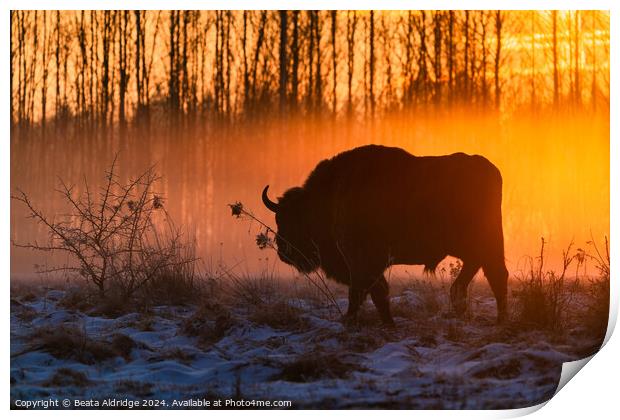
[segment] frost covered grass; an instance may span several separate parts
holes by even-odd
[[[572,243],[562,252],[563,262],[561,272],[545,269],[545,239],[541,239],[540,254],[536,263],[530,258],[528,269],[517,275],[517,286],[513,289],[514,301],[514,320],[523,328],[533,330],[543,330],[552,335],[563,337],[576,331],[583,332],[595,339],[589,350],[590,354],[600,347],[606,333],[609,315],[610,295],[610,261],[608,240],[605,236],[603,251],[594,240],[588,241],[586,249],[580,248],[574,251]],[[586,274],[585,270],[581,271],[587,262],[592,262],[597,273],[593,276]],[[574,276],[569,277],[568,270],[574,270]]]
[[[470,312],[464,320],[450,317],[446,279],[424,280],[392,279],[392,304],[397,329],[383,329],[369,301],[362,307],[359,324],[343,326],[332,303],[313,287],[267,275],[259,278],[231,277],[198,281],[193,299],[180,305],[168,302],[123,308],[117,312],[103,313],[100,302],[81,285],[45,287],[14,284],[11,299],[11,400],[49,396],[101,399],[112,397],[175,399],[202,398],[292,400],[292,408],[513,408],[538,404],[554,395],[563,362],[578,359],[595,351],[600,343],[600,331],[593,330],[591,320],[601,318],[591,312],[601,301],[600,283],[583,282],[566,304],[562,330],[549,330],[520,320],[518,300],[523,298],[511,294],[512,320],[501,327],[495,324],[495,302],[484,279],[475,279],[470,289]],[[334,286],[334,299],[343,310],[346,306],[346,289]],[[512,281],[512,290],[519,290],[520,283]]]

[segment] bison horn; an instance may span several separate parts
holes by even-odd
[[[270,210],[274,212],[274,213],[278,211],[279,205],[276,203],[270,200],[267,194],[267,193],[269,186],[268,184],[264,189],[262,193],[262,200],[265,206]]]

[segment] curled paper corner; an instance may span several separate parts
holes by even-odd
[[[617,308],[615,307],[610,310],[607,329],[603,342],[598,350],[592,355],[582,359],[563,363],[560,379],[557,387],[554,396],[586,365],[608,342],[615,328],[617,317]]]
[[[610,308],[610,312],[608,320],[607,328],[605,336],[603,342],[599,351],[606,345],[609,340],[615,329],[616,324],[618,315],[618,308],[616,303],[612,301],[612,304]]]
[[[589,361],[594,357],[596,353],[580,360],[565,362],[562,365],[561,375],[553,397],[539,404],[533,406],[511,410],[507,410],[502,418],[509,418],[525,416],[533,413],[539,410],[547,404]]]
[[[567,362],[562,363],[562,369],[560,379],[554,395],[555,396],[585,365],[594,357],[595,354],[579,360]]]
[[[573,361],[565,362],[562,365],[561,375],[557,386],[553,396],[557,395],[560,390],[606,345],[614,331],[616,325],[618,310],[617,304],[612,300],[609,316],[607,330],[601,347],[593,354],[585,358]],[[546,405],[553,397],[548,400],[537,405],[525,408],[513,410],[508,410],[506,417],[524,416],[537,411]]]

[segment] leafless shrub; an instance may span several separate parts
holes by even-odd
[[[537,266],[530,260],[528,273],[518,279],[520,283],[519,289],[515,291],[516,301],[517,320],[527,326],[548,330],[560,333],[564,330],[568,307],[574,297],[578,284],[578,280],[568,281],[567,276],[567,271],[578,254],[572,254],[572,242],[563,253],[563,261],[562,270],[559,274],[551,270],[545,271],[544,265],[545,241],[541,237],[541,248]]]
[[[11,198],[24,204],[29,212],[29,217],[45,227],[48,233],[47,244],[31,243],[13,245],[39,251],[60,252],[72,256],[72,263],[58,267],[44,267],[40,272],[69,272],[95,286],[102,297],[112,289],[124,298],[129,298],[146,285],[153,284],[156,289],[168,280],[172,280],[178,285],[184,282],[193,282],[195,257],[192,244],[184,243],[181,231],[174,226],[164,207],[163,197],[155,191],[155,185],[160,179],[153,166],[136,178],[123,183],[118,177],[115,158],[98,193],[91,191],[88,182],[84,180],[81,193],[75,185],[69,185],[60,179],[58,190],[69,208],[68,213],[57,216],[48,216],[36,207],[25,192],[21,191]]]

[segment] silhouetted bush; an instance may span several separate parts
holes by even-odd
[[[196,257],[193,243],[185,242],[181,231],[175,227],[164,207],[164,200],[155,190],[155,185],[160,178],[153,166],[137,177],[124,182],[118,177],[115,159],[105,177],[105,181],[97,193],[92,191],[86,179],[78,194],[78,188],[61,180],[58,191],[62,196],[69,209],[66,214],[47,216],[36,208],[25,192],[21,191],[11,198],[26,204],[30,217],[47,229],[48,239],[47,244],[31,243],[14,245],[40,251],[68,253],[71,258],[69,264],[58,267],[44,267],[40,272],[68,272],[96,286],[101,297],[116,299],[121,303],[133,297],[141,290],[152,302],[166,296],[165,303],[179,303],[178,299],[184,299],[193,296]]]

